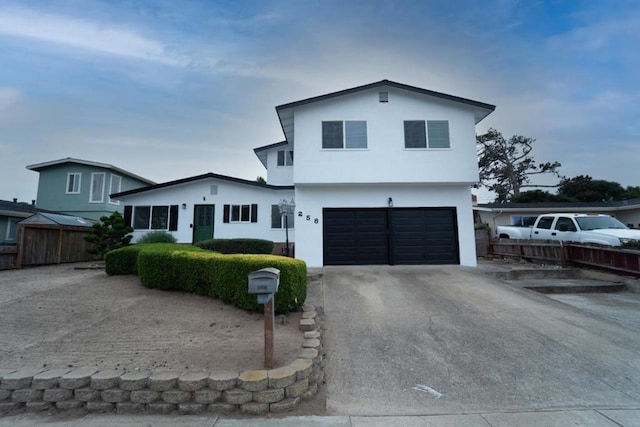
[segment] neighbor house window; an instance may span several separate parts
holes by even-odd
[[[322,121],[322,149],[367,149],[367,128],[366,121]]]
[[[511,216],[511,225],[524,227],[528,227],[532,226],[537,218],[537,216]]]
[[[81,173],[69,173],[67,176],[67,180],[66,193],[69,194],[79,194],[80,192]]]
[[[409,120],[404,122],[404,126],[405,148],[410,149],[435,149],[450,148],[449,123],[445,120],[431,120],[427,121],[421,120]]]
[[[257,204],[245,204],[241,205],[223,205],[223,223],[257,223],[257,215],[258,209]]]
[[[16,238],[17,223],[23,218],[17,219],[19,218],[8,218],[7,228],[6,232],[5,241],[10,242],[14,242]]]
[[[293,151],[291,150],[281,150],[277,152],[277,166],[292,166],[293,164]]]
[[[178,205],[140,206],[134,206],[126,205],[124,209],[124,217],[125,224],[130,225],[136,230],[163,230],[176,231],[178,223]]]
[[[92,173],[91,176],[90,202],[103,202],[104,198],[105,173]]]
[[[285,217],[282,215],[280,213],[279,205],[272,205],[271,214],[271,228],[276,229],[285,229]],[[291,215],[287,215],[287,219],[288,223],[287,224],[290,229],[294,228],[294,214],[289,214]]]
[[[121,176],[111,174],[110,181],[109,195],[116,193],[119,193],[121,190]],[[119,201],[109,198],[109,203],[115,204],[119,204]]]

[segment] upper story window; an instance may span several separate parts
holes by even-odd
[[[109,194],[112,194],[117,193],[121,191],[121,177],[117,175],[112,174],[110,178],[110,183]],[[119,201],[109,198],[109,203],[115,204],[119,204]]]
[[[69,173],[67,174],[67,178],[66,193],[69,194],[80,194],[81,173]]]
[[[450,148],[449,125],[448,120],[431,120],[427,121],[421,120],[404,121],[404,126],[405,148],[411,149],[415,148],[420,149],[442,149]]]
[[[90,202],[103,202],[104,200],[105,173],[91,173],[91,179]]]
[[[322,149],[367,149],[367,130],[366,121],[322,121]]]
[[[277,166],[292,166],[294,161],[293,151],[291,150],[279,150],[277,153]]]

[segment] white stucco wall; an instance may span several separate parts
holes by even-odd
[[[193,235],[194,205],[215,205],[214,214],[214,238],[258,238],[281,242],[285,242],[285,229],[271,229],[271,204],[277,204],[283,199],[291,200],[294,195],[293,190],[278,190],[232,182],[219,179],[208,178],[200,180],[123,197],[120,199],[123,205],[179,205],[178,230],[170,232],[177,238],[179,243],[192,243]],[[256,223],[223,223],[223,208],[224,204],[258,204],[258,217]],[[147,232],[144,231],[134,231],[134,241]],[[295,239],[295,230],[289,229],[289,239],[292,243]],[[217,186],[217,194],[212,194],[212,186]],[[187,204],[185,209],[181,208],[183,203]]]
[[[295,165],[293,178],[295,184],[338,183],[458,183],[470,184],[478,181],[474,115],[472,109],[465,105],[392,88],[378,88],[296,107],[294,127],[295,141]],[[404,149],[404,120],[449,120],[451,149]],[[322,122],[333,120],[366,120],[368,144],[367,149],[344,149],[332,150],[322,149]],[[389,90],[389,103],[380,103],[378,95],[380,90]]]
[[[302,216],[296,216],[296,257],[303,260],[311,267],[323,266],[323,208],[387,207],[389,196],[393,199],[394,207],[455,207],[457,212],[460,258],[460,265],[476,266],[475,238],[472,213],[471,190],[468,186],[400,185],[324,185],[322,186],[297,186],[295,195],[296,207],[296,215],[300,212]]]
[[[288,186],[293,185],[293,176],[294,166],[278,166],[277,162],[278,156],[278,151],[289,151],[293,149],[290,143],[288,145],[279,147],[272,149],[267,152],[267,183],[271,185],[284,186]]]

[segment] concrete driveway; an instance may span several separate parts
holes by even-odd
[[[379,415],[461,414],[467,413],[522,411],[540,409],[603,408],[639,408],[640,401],[640,328],[617,323],[530,291],[511,287],[474,269],[459,267],[325,267],[321,296],[326,314],[325,348],[327,353],[327,409],[330,414]]]

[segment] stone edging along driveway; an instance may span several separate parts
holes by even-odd
[[[84,409],[90,412],[101,412],[134,413],[141,412],[166,414],[176,411],[180,414],[196,414],[205,412],[227,414],[236,411],[252,415],[287,412],[297,408],[302,400],[310,400],[316,395],[323,378],[323,366],[322,345],[318,312],[314,306],[304,305],[299,327],[304,334],[301,350],[297,359],[285,366],[270,370],[251,370],[240,373],[195,371],[181,372],[163,370],[151,371],[137,371],[99,370],[91,368],[43,370],[26,368],[15,370],[0,369],[0,414],[19,411],[36,412],[54,409],[61,411],[73,409]]]

